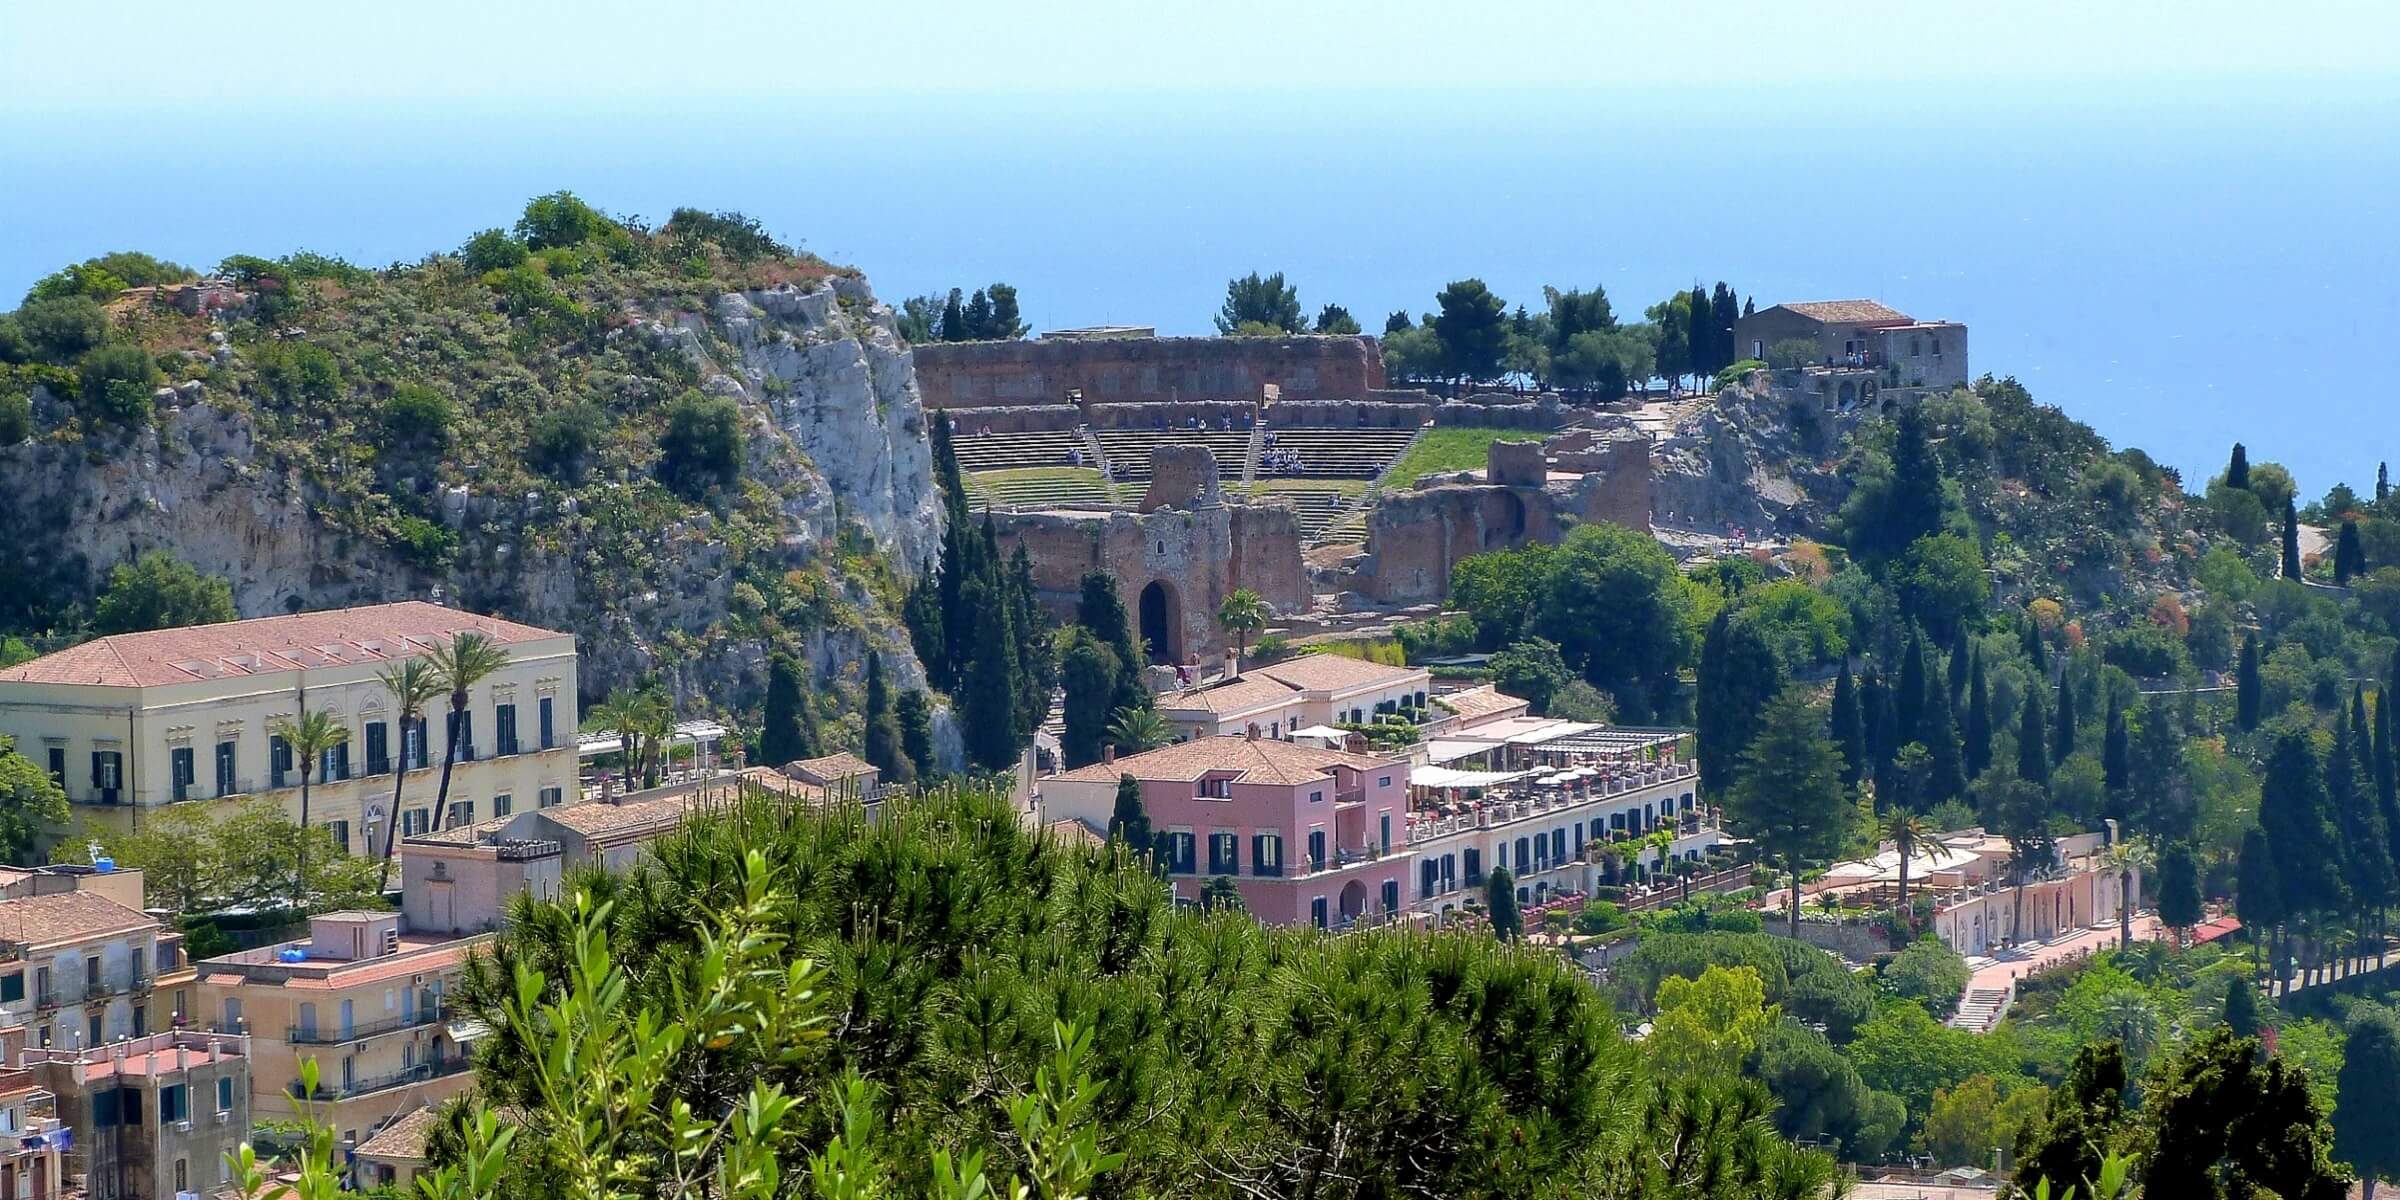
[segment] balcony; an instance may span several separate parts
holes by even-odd
[[[323,1103],[344,1101],[395,1088],[414,1085],[463,1073],[472,1067],[471,1059],[462,1055],[384,1075],[355,1079],[347,1083],[322,1083],[313,1094],[304,1094],[297,1080],[288,1087],[288,1094],[294,1099]]]
[[[362,1023],[354,1023],[349,1027],[289,1026],[287,1032],[287,1042],[296,1045],[329,1045],[350,1043],[394,1032],[422,1027],[444,1021],[449,1014],[445,1007],[433,1006],[397,1017]]]

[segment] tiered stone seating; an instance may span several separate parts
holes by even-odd
[[[1069,453],[1083,446],[1080,434],[1071,429],[1067,430],[989,434],[981,436],[966,430],[954,431],[953,444],[962,471],[967,472],[1072,466]]]
[[[1418,434],[1415,428],[1270,428],[1275,445],[1262,447],[1258,479],[1289,478],[1375,479],[1388,469]],[[1270,468],[1269,463],[1276,452],[1298,453],[1302,468],[1296,472]]]
[[[1120,480],[1146,481],[1151,477],[1150,450],[1157,445],[1206,445],[1217,457],[1220,478],[1227,483],[1240,481],[1252,434],[1246,429],[1218,430],[1175,429],[1105,429],[1094,431],[1104,453]]]
[[[1116,498],[1096,468],[1056,467],[972,474],[968,476],[971,506],[979,511],[990,507],[1111,507]]]
[[[1255,503],[1286,504],[1294,510],[1300,524],[1304,540],[1311,542],[1323,540],[1342,513],[1356,498],[1353,493],[1319,488],[1302,488],[1280,489],[1265,485],[1254,490],[1251,497]]]

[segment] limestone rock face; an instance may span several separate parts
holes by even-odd
[[[602,479],[532,491],[477,485],[471,437],[455,451],[465,482],[400,479],[389,490],[415,493],[456,543],[446,569],[424,572],[362,521],[382,499],[340,495],[354,468],[292,462],[324,451],[312,445],[278,455],[261,446],[248,406],[272,402],[256,394],[223,398],[196,381],[163,391],[156,426],[109,444],[40,437],[0,451],[0,505],[26,530],[24,558],[94,590],[114,565],[143,550],[166,549],[203,572],[227,579],[243,616],[423,597],[575,632],[587,699],[657,673],[688,703],[732,709],[756,702],[767,672],[762,645],[736,594],[736,555],[719,518],[696,508],[658,528],[628,527],[619,513],[628,481]],[[845,526],[865,536],[906,582],[938,553],[941,509],[910,356],[889,311],[860,280],[846,277],[715,296],[700,312],[675,310],[672,300],[628,300],[616,333],[680,354],[696,370],[702,391],[735,399],[746,421],[745,473],[777,494],[782,525],[768,548],[778,572],[823,566],[839,616],[802,638],[821,680],[855,686],[868,650],[880,651],[895,688],[922,687],[924,674],[887,606],[829,560]],[[36,413],[46,425],[64,424],[69,408],[37,388]],[[239,353],[217,330],[208,342],[220,360]]]

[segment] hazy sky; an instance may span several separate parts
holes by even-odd
[[[682,104],[706,98],[842,91],[1441,88],[1445,83],[1537,87],[1599,84],[1815,85],[1911,80],[1944,88],[1983,79],[2072,79],[2111,87],[2230,76],[2335,83],[2343,76],[2389,72],[2400,7],[2389,3],[2257,2],[1812,3],[1801,0],[1424,2],[1412,0],[1212,0],[1208,3],[909,3],[430,0],[393,3],[108,1],[79,4],[9,4],[0,19],[0,101],[9,107],[86,108],[516,100],[566,108],[629,98]]]

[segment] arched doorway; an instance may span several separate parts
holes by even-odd
[[[1344,886],[1339,897],[1339,911],[1344,923],[1353,920],[1363,913],[1366,904],[1367,890],[1362,880],[1353,879]]]
[[[1175,663],[1181,660],[1179,607],[1171,587],[1165,580],[1156,580],[1145,586],[1140,595],[1138,605],[1139,632],[1152,663]]]

